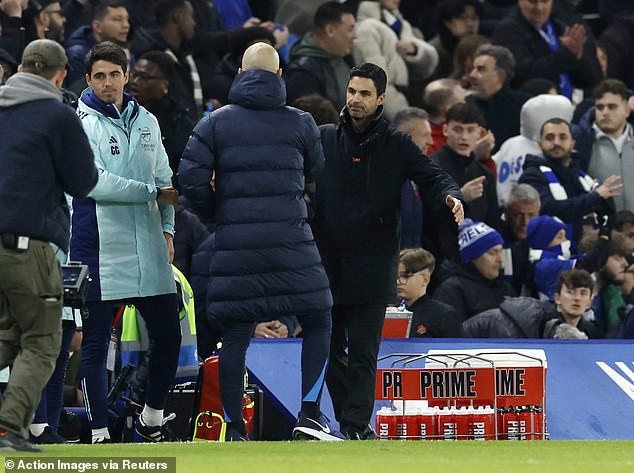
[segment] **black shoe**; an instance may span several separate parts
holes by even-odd
[[[309,440],[332,441],[342,441],[346,439],[341,433],[331,428],[329,421],[321,412],[316,419],[311,418],[302,412],[300,412],[298,416],[298,420],[292,434],[294,440]]]
[[[225,435],[225,441],[227,442],[240,441],[248,441],[250,440],[247,433],[243,434],[241,433],[236,429],[228,429]]]
[[[39,436],[34,436],[33,434],[29,434],[30,440],[33,444],[62,444],[67,443],[66,439],[52,430],[48,425]]]
[[[354,427],[350,428],[342,429],[342,432],[348,440],[376,440],[377,436],[375,432],[369,424],[362,430]]]
[[[35,446],[25,439],[18,435],[0,428],[0,451],[11,451],[34,452],[43,452],[44,450],[40,448]]]
[[[162,425],[156,426],[149,426],[144,423],[141,414],[137,419],[135,426],[135,432],[144,440],[148,442],[172,442],[178,440],[174,434],[169,429],[166,425],[166,423],[172,420],[177,416],[173,412],[163,419]]]

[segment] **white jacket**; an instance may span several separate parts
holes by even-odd
[[[399,39],[391,27],[382,21],[383,13],[380,4],[376,2],[365,1],[360,3],[357,16],[357,37],[353,46],[353,56],[356,65],[368,62],[378,65],[386,71],[388,80],[384,106],[386,117],[391,120],[398,111],[408,106],[407,98],[394,86],[408,87],[410,83],[410,73],[414,74],[421,79],[428,77],[433,73],[438,63],[438,54],[434,47],[414,36],[410,23],[406,21],[398,11],[390,12],[398,18],[402,25],[400,41],[412,42],[417,48],[416,54],[404,57],[397,53],[396,46]]]

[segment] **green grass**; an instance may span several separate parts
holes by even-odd
[[[389,473],[424,472],[512,473],[531,472],[581,473],[634,472],[634,441],[594,441],[456,442],[413,442],[382,441],[378,442],[344,442],[340,443],[296,442],[202,443],[156,444],[70,445],[48,446],[45,454],[37,455],[42,460],[48,456],[97,457],[176,457],[177,472],[191,473],[244,473],[257,472],[286,473],[338,472]]]

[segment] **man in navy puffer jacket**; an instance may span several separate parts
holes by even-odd
[[[209,315],[222,322],[223,347],[220,353],[220,374],[221,398],[228,427],[226,440],[242,440],[247,438],[242,415],[242,394],[246,352],[254,323],[296,314],[303,328],[302,369],[302,407],[293,437],[323,440],[341,440],[343,436],[331,429],[326,418],[320,412],[319,403],[326,370],[331,324],[330,312],[332,301],[328,280],[307,219],[307,209],[303,196],[306,182],[314,181],[324,162],[318,129],[310,114],[285,106],[286,94],[276,51],[266,43],[256,43],[245,51],[241,68],[232,86],[229,97],[232,105],[219,109],[200,122],[194,130],[186,148],[179,169],[179,180],[185,195],[193,205],[210,212],[214,206],[216,222],[215,251],[211,260],[211,277],[207,297]],[[215,192],[210,182],[215,171]]]

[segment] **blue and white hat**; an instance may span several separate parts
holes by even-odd
[[[541,215],[530,220],[527,226],[527,241],[531,249],[537,249],[546,250],[559,231],[568,229],[566,225],[559,218],[546,215]]]
[[[461,262],[466,263],[476,259],[496,245],[503,245],[504,242],[500,234],[494,229],[482,222],[475,222],[467,217],[460,226],[458,240]]]

